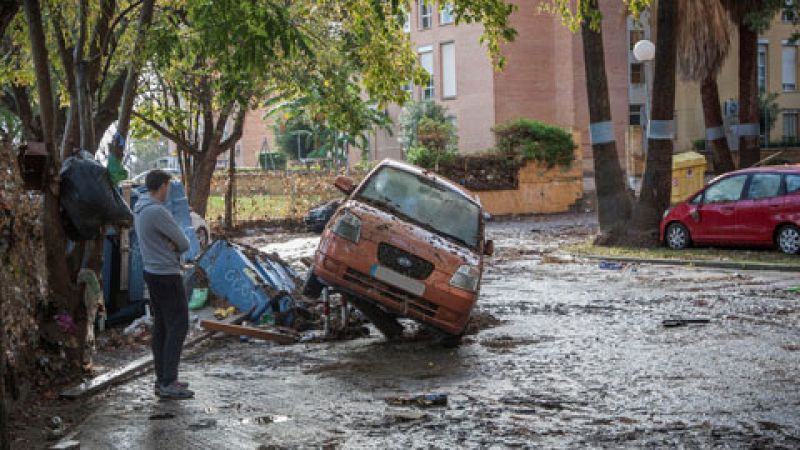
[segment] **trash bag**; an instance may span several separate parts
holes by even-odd
[[[133,219],[133,215],[129,207],[112,183],[108,170],[95,160],[88,152],[82,151],[79,155],[71,157],[64,161],[60,175],[61,180],[60,187],[61,191],[60,202],[67,236],[74,241],[95,239],[103,227],[108,225],[121,226],[131,226]]]

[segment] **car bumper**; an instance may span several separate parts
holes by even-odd
[[[375,273],[377,248],[375,244],[363,241],[357,245],[334,236],[326,239],[325,245],[321,245],[315,256],[314,273],[324,283],[348,293],[376,302],[388,311],[432,326],[450,334],[459,334],[465,329],[478,294],[451,287],[449,283],[450,275],[435,271],[424,282],[424,292],[420,295],[415,295],[412,290],[399,287],[399,283],[391,283],[377,279]]]

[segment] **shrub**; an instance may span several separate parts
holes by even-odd
[[[407,152],[413,147],[421,145],[418,138],[419,125],[423,118],[428,118],[438,123],[447,125],[449,138],[446,147],[450,150],[457,150],[457,135],[454,123],[454,116],[448,113],[447,109],[443,106],[429,100],[418,102],[412,102],[406,105],[403,110],[400,117],[400,130],[398,139],[404,151]]]
[[[550,167],[557,165],[564,166],[570,165],[575,158],[574,151],[577,147],[573,140],[571,135],[567,130],[530,119],[518,118],[499,124],[492,129],[496,137],[498,152],[509,157],[533,160],[543,163]]]
[[[706,143],[705,139],[697,139],[693,141],[693,149],[698,152],[704,152],[706,149]]]
[[[263,152],[258,154],[259,166],[264,170],[285,170],[287,163],[287,154],[280,152]]]
[[[406,156],[407,161],[417,166],[430,169],[434,169],[437,165],[437,157],[438,159],[438,164],[444,164],[452,161],[457,157],[457,152],[452,150],[437,151],[421,146],[416,146],[409,149]]]

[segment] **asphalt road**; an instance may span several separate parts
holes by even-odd
[[[276,448],[319,447],[342,448],[622,447],[800,447],[800,296],[786,290],[800,283],[795,273],[747,272],[667,266],[627,266],[619,270],[601,269],[596,261],[576,261],[554,252],[560,243],[584,238],[593,228],[588,216],[566,216],[490,225],[488,234],[496,240],[497,252],[485,274],[478,311],[504,322],[470,337],[457,349],[443,349],[422,338],[389,344],[378,336],[342,342],[286,346],[226,339],[212,342],[182,363],[182,375],[198,393],[195,400],[179,402],[154,399],[151,374],[111,390],[77,431],[82,448]],[[440,407],[392,406],[385,398],[429,393],[447,394],[448,404]],[[285,236],[282,253],[296,259],[313,250],[313,236]],[[668,319],[709,319],[708,323],[666,328],[661,322]]]

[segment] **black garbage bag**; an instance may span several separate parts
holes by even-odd
[[[70,157],[64,161],[60,175],[61,179],[60,188],[60,202],[67,235],[71,240],[92,240],[101,232],[104,226],[131,226],[133,219],[133,215],[129,207],[113,184],[107,169],[94,159],[92,155],[87,152],[81,152],[76,156]]]

